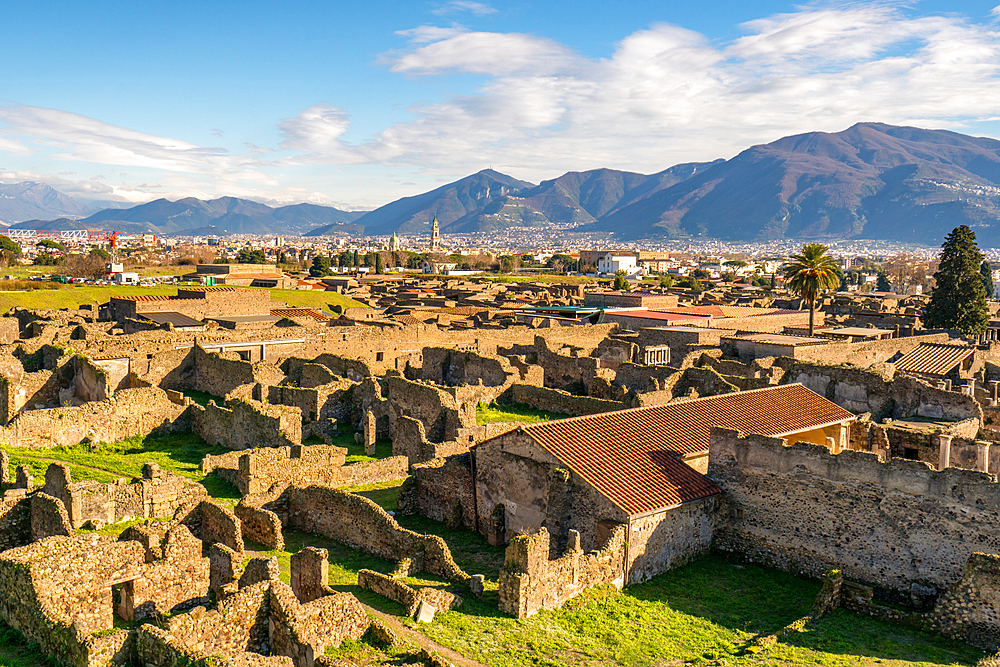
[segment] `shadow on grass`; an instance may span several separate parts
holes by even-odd
[[[439,536],[446,542],[456,563],[468,574],[483,574],[487,579],[495,582],[498,578],[500,568],[503,564],[505,548],[490,545],[486,539],[477,533],[463,528],[451,529],[441,522],[414,515],[398,515],[394,517],[401,526],[415,532]]]
[[[721,556],[713,554],[643,583],[624,588],[623,595],[648,603],[660,603],[685,614],[704,619],[718,626],[755,635],[775,633],[788,624],[808,614],[820,588],[819,582],[803,579],[772,569],[749,564],[743,565],[728,563]],[[840,609],[826,617],[808,624],[805,631],[781,637],[778,644],[768,652],[770,658],[794,662],[795,649],[884,660],[925,661],[948,664],[974,664],[983,652],[962,644],[912,628],[882,621]]]

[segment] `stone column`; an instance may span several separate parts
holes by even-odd
[[[945,386],[945,390],[947,391],[951,391],[952,387],[952,382],[949,378],[944,380]]]
[[[9,462],[9,454],[5,451],[0,451],[0,485],[6,486],[10,483]]]
[[[1000,399],[998,396],[998,387],[1000,387],[1000,381],[994,380],[990,381],[991,389],[991,394],[990,407],[998,407],[998,399]]]
[[[938,469],[942,470],[950,466],[950,452],[953,436],[940,434],[936,436],[938,441],[939,449],[939,456]]]
[[[328,586],[328,550],[312,547],[307,547],[290,557],[290,585],[295,595],[302,604],[326,596]]]
[[[970,379],[966,381],[966,385],[969,389],[969,395],[975,397],[975,391],[976,383],[975,379]]]
[[[364,422],[364,448],[366,456],[375,456],[376,428],[376,419],[372,411],[370,410],[366,412]]]
[[[826,445],[832,454],[839,454],[840,450],[839,444],[835,438],[831,437],[826,437]]]
[[[989,472],[989,464],[991,445],[990,441],[976,441],[975,443],[977,447],[977,470],[984,472]]]

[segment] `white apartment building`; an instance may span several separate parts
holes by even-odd
[[[630,276],[638,274],[641,272],[637,264],[637,260],[635,255],[619,255],[608,253],[598,260],[598,274],[613,275],[620,271],[624,271],[626,275]]]

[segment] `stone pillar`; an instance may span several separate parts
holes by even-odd
[[[976,441],[975,443],[977,447],[977,470],[983,472],[989,472],[989,464],[991,445],[990,441]]]
[[[6,486],[10,484],[9,461],[9,454],[5,451],[0,451],[0,485]]]
[[[942,470],[950,466],[950,452],[953,435],[936,435],[938,441],[939,451],[939,456],[938,469]]]
[[[970,379],[966,381],[966,385],[969,389],[969,395],[975,397],[975,387],[976,383],[975,379]]]
[[[32,488],[33,484],[33,479],[28,466],[24,465],[19,465],[16,469],[16,475],[15,488],[28,489]]]
[[[307,547],[290,557],[290,585],[295,595],[301,603],[306,603],[327,595],[328,583],[328,550],[312,547]]]
[[[945,386],[945,390],[947,391],[951,391],[952,387],[952,382],[949,378],[944,380]]]
[[[836,439],[832,437],[825,437],[826,445],[830,451],[834,454],[839,454],[840,450],[840,446]]]
[[[990,381],[991,389],[991,396],[990,407],[997,407],[1000,396],[998,396],[998,388],[1000,388],[1000,381],[994,380]]]
[[[366,412],[364,420],[364,448],[366,456],[375,456],[376,429],[376,419],[373,412],[370,410]]]
[[[218,598],[223,598],[227,592],[230,592],[230,586],[238,581],[239,569],[243,555],[220,543],[213,543],[210,548],[209,558],[210,570],[210,587],[216,594]]]

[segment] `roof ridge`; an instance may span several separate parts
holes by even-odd
[[[682,404],[688,404],[737,395],[744,395],[780,389],[797,385],[804,386],[801,382],[783,384],[747,390],[741,390],[726,393],[683,400],[676,402],[671,402],[647,406],[640,406],[619,410],[575,416],[561,419],[535,423],[526,425],[524,429],[528,431],[532,429],[546,426],[555,422],[562,424],[590,418],[612,414],[619,414],[632,413],[643,410],[649,410]]]

